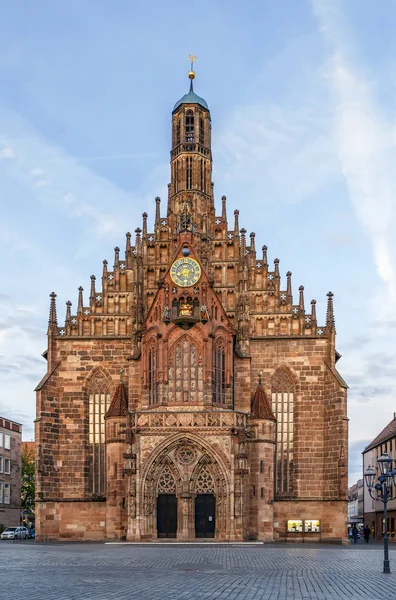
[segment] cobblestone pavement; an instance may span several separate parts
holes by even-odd
[[[0,542],[0,574],[1,588],[7,598],[39,600],[123,600],[127,599],[156,600],[184,599],[253,600],[285,600],[376,599],[381,598],[396,599],[396,548],[390,552],[392,575],[382,575],[383,550],[381,545],[332,546],[248,545],[217,546],[213,544],[192,545],[64,544],[41,544],[30,541]]]

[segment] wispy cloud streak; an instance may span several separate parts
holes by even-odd
[[[390,299],[394,299],[396,295],[396,285],[394,264],[395,256],[394,234],[395,218],[396,177],[393,166],[396,156],[396,148],[393,123],[389,123],[375,102],[373,85],[360,66],[350,56],[349,47],[351,36],[347,32],[337,0],[311,0],[314,12],[318,20],[321,31],[330,51],[329,67],[326,74],[336,95],[335,123],[337,148],[344,176],[349,190],[349,194],[358,218],[371,243],[378,273],[387,286]]]

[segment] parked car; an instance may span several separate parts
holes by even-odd
[[[1,539],[26,539],[29,537],[29,533],[27,528],[22,526],[18,527],[9,527],[4,530],[1,534]]]

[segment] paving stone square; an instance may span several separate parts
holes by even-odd
[[[155,600],[187,599],[252,600],[325,600],[357,598],[361,599],[396,598],[396,548],[390,550],[392,574],[386,576],[382,572],[383,549],[380,544],[348,546],[302,545],[217,545],[212,543],[196,545],[156,544],[116,544],[36,543],[30,541],[0,542],[0,567],[2,587],[13,600],[25,599],[38,600],[50,599],[69,600],[125,600],[130,599]]]

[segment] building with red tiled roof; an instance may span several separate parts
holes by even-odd
[[[387,453],[396,462],[396,414],[395,412],[392,419],[386,426],[363,451],[363,473],[370,466],[377,467],[377,460],[383,453]],[[372,500],[368,492],[366,484],[364,482],[364,523],[369,526],[372,531],[375,538],[381,538],[384,530],[383,523],[384,519],[383,502]],[[388,512],[387,523],[390,541],[396,542],[396,500],[388,501]],[[392,494],[395,495],[395,489]]]

